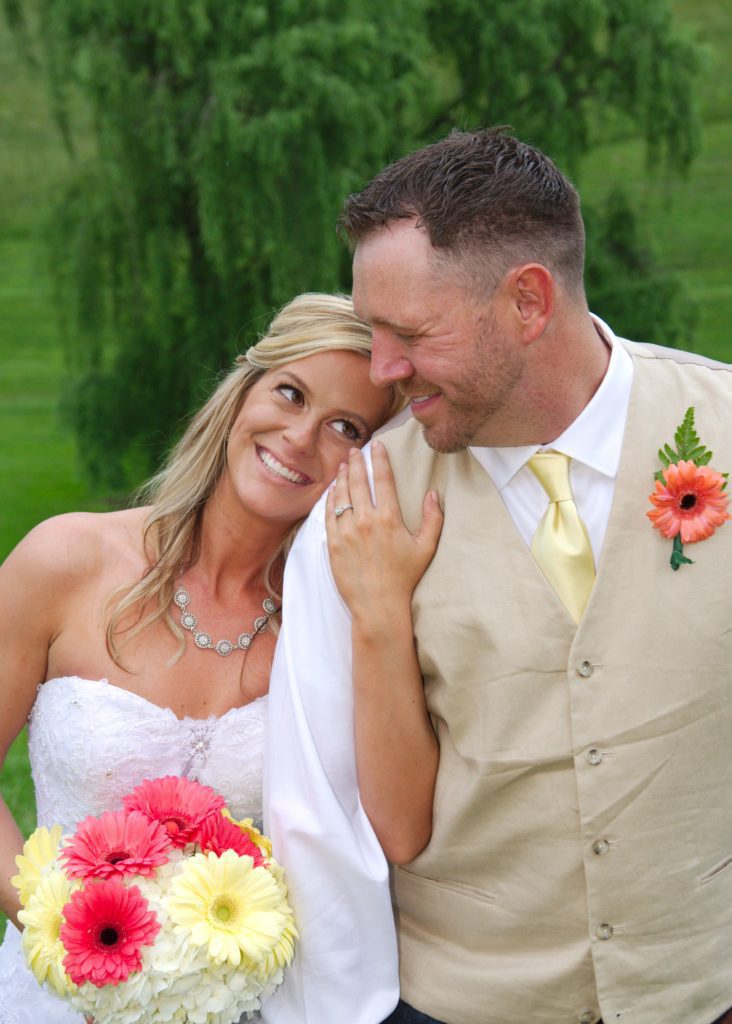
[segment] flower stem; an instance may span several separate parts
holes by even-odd
[[[670,561],[671,566],[674,571],[678,570],[682,564],[693,564],[693,560],[690,559],[683,554],[683,544],[679,533],[673,538],[673,549]]]

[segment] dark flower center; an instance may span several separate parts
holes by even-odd
[[[129,852],[122,850],[117,850],[109,853],[105,859],[109,863],[113,865],[123,860],[129,859]]]
[[[686,493],[681,499],[680,503],[680,507],[685,510],[691,509],[695,506],[697,502],[697,498],[696,494],[692,493]]]
[[[161,823],[168,833],[170,835],[175,835],[189,826],[189,822],[179,817],[175,817],[171,816],[161,820]]]
[[[118,930],[111,926],[107,926],[101,930],[99,937],[101,943],[107,947],[111,947],[117,944],[119,940],[119,934]]]

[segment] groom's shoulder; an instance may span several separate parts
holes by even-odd
[[[732,364],[710,358],[698,353],[686,350],[649,343],[638,342],[620,338],[620,342],[629,352],[634,359],[665,361],[680,367],[698,368],[720,373],[724,376],[729,376],[732,380]]]
[[[440,454],[429,446],[424,438],[422,426],[416,419],[410,417],[379,436],[387,451],[395,474],[399,479],[404,473],[408,474],[428,472]]]
[[[670,402],[687,401],[688,405],[706,404],[727,421],[732,417],[732,365],[692,352],[674,348],[619,339],[633,359],[635,379],[638,387],[645,388],[648,393],[660,393],[668,396]]]

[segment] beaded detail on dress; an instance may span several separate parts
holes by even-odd
[[[50,826],[57,823],[70,832],[84,816],[122,807],[122,797],[144,779],[168,775],[184,775],[220,791],[235,818],[251,817],[260,825],[262,814],[262,757],[266,726],[267,702],[266,696],[222,716],[205,719],[183,718],[105,680],[97,681],[65,676],[41,685],[29,721],[29,749],[39,824]],[[64,1002],[40,987],[23,962],[18,931],[8,924],[6,939],[0,950],[0,1024],[82,1024],[83,1018],[69,1010]]]

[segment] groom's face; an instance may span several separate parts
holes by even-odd
[[[425,231],[413,220],[397,221],[367,236],[357,245],[353,269],[353,299],[357,314],[373,328],[371,379],[379,387],[395,383],[409,398],[412,413],[421,424],[426,442],[436,450],[448,452],[491,443],[497,417],[512,415],[515,393],[523,373],[524,351],[508,331],[499,289],[487,298],[477,297],[460,277],[440,263]]]

